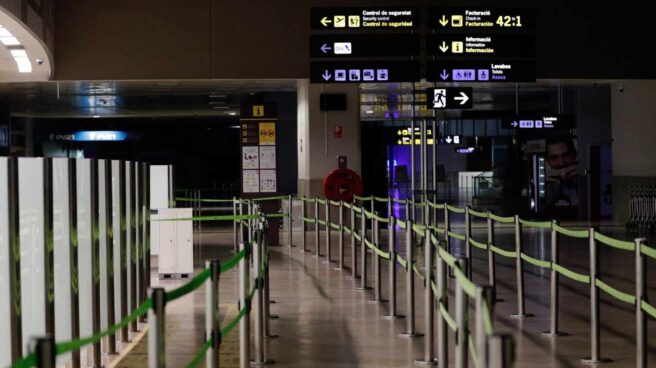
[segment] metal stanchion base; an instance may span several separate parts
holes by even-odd
[[[346,269],[343,267],[335,267],[334,270],[341,270],[339,271]]]
[[[424,334],[418,333],[414,333],[410,334],[406,333],[402,333],[398,335],[401,337],[407,338],[411,338],[422,337],[424,336]]]
[[[309,253],[311,251],[307,250],[300,249],[299,252],[303,254]]]
[[[423,360],[416,360],[414,361],[414,365],[425,366],[430,366],[437,365],[437,360],[435,359],[431,360],[427,360],[429,361]]]
[[[251,365],[255,365],[258,366],[263,365],[272,364],[275,362],[271,359],[264,359],[266,360],[259,362],[261,361],[251,361]]]
[[[279,319],[279,316],[275,314],[269,314],[269,319]]]
[[[263,336],[266,338],[271,338],[269,339],[277,338],[280,336],[277,334],[267,334]]]
[[[588,358],[584,358],[580,360],[584,364],[598,364],[612,362],[612,360],[607,358],[603,358],[592,360],[594,359]]]
[[[534,315],[532,314],[528,314],[528,313],[526,314],[511,314],[510,317],[513,318],[520,319],[534,317]]]
[[[553,333],[549,331],[545,331],[541,332],[541,335],[547,337],[552,337],[565,336],[569,336],[570,334],[566,332],[560,331],[555,332],[557,333]]]
[[[368,303],[375,304],[387,303],[388,301],[384,299],[372,299],[368,301]]]
[[[384,320],[392,320],[405,318],[405,315],[400,315],[397,314],[393,315],[383,315],[381,318]]]
[[[369,290],[372,290],[373,288],[367,286],[365,287],[357,287],[354,289],[358,290],[363,291]]]

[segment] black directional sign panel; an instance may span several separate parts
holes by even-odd
[[[426,78],[428,81],[447,82],[535,82],[536,78],[536,68],[534,62],[525,60],[523,61],[515,60],[509,61],[499,60],[497,61],[436,61],[427,65],[427,74]]]
[[[575,115],[568,115],[554,114],[552,115],[525,115],[509,116],[503,119],[502,126],[507,129],[529,129],[533,130],[535,129],[539,130],[558,129],[572,129],[576,126]]]
[[[312,83],[363,83],[386,82],[411,82],[420,80],[419,63],[411,61],[388,62],[380,61],[366,61],[361,62],[310,62],[310,78]]]
[[[530,30],[535,29],[536,23],[536,13],[535,9],[527,8],[498,8],[476,7],[439,7],[439,8],[429,8],[429,27],[434,29],[465,30],[481,29],[482,30]]]
[[[442,88],[431,88],[427,90],[427,107],[434,109],[469,109],[473,108],[473,95],[472,88],[468,87],[459,88],[449,87]]]
[[[386,30],[412,30],[419,27],[419,11],[417,8],[387,7],[347,7],[343,8],[311,8],[311,28],[315,30],[348,30],[352,31],[361,30],[373,30],[377,29]]]
[[[389,34],[351,35],[314,35],[310,36],[310,57],[317,58],[321,57],[328,58],[369,57],[381,57],[385,56],[396,57],[407,57],[419,54],[420,44],[418,35],[408,34]]]
[[[535,43],[535,36],[518,34],[492,34],[494,35],[472,33],[456,34],[440,34],[428,36],[426,54],[443,58],[461,58],[465,59],[501,57],[508,58],[534,58],[536,46]]]

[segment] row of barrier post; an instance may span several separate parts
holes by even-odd
[[[266,236],[266,219],[258,205],[250,201],[240,200],[238,204],[242,211],[249,215],[247,220],[235,219],[239,223],[238,252],[233,259],[222,265],[218,259],[206,261],[204,270],[187,284],[167,292],[161,287],[151,288],[149,295],[138,308],[133,309],[134,319],[128,320],[130,324],[147,311],[149,331],[148,336],[148,366],[152,368],[166,367],[166,308],[167,304],[193,291],[204,283],[206,295],[205,318],[205,328],[206,346],[201,349],[190,366],[197,366],[203,356],[207,367],[215,368],[219,367],[219,351],[224,334],[219,323],[219,283],[223,267],[230,269],[238,264],[239,315],[227,325],[227,334],[238,322],[239,326],[239,363],[241,368],[270,363],[263,339],[268,336],[267,326],[269,297],[268,266],[269,251]],[[34,338],[31,348],[34,359],[32,366],[43,368],[55,367],[55,360],[58,350],[52,335]],[[254,313],[254,355],[251,361],[251,337],[250,320],[251,305]],[[95,344],[100,340],[96,339]]]
[[[20,213],[26,210],[21,208],[20,191],[28,189],[19,187],[19,168],[21,160],[36,162],[42,166],[42,185],[43,247],[43,264],[39,266],[44,277],[44,332],[47,336],[36,339],[37,343],[32,346],[47,353],[48,347],[43,344],[53,343],[56,332],[56,319],[66,314],[70,315],[70,336],[74,341],[80,337],[80,284],[89,281],[80,279],[81,261],[90,266],[91,287],[89,301],[85,300],[83,306],[90,306],[90,326],[93,334],[99,333],[101,328],[101,308],[105,311],[107,325],[112,325],[117,317],[127,317],[127,299],[131,297],[133,310],[139,301],[147,300],[146,291],[150,284],[150,255],[149,165],[145,163],[91,159],[27,158],[3,157],[6,164],[8,234],[0,234],[6,237],[8,246],[4,255],[9,260],[8,287],[10,291],[9,326],[5,326],[10,332],[10,359],[14,362],[24,359],[22,319],[33,317],[22,313],[28,300],[21,300],[21,284],[30,280],[21,280],[21,266]],[[66,247],[69,253],[68,268],[55,270],[55,215],[59,220],[63,216],[68,217],[68,226],[65,230],[70,238]],[[55,310],[55,272],[65,272],[70,278],[70,299],[67,310]],[[93,342],[90,356],[94,366],[101,366],[101,350],[109,354],[116,354],[116,334],[110,334],[101,344],[101,340]],[[90,243],[90,259],[79,260],[79,220],[89,223]],[[56,176],[59,184],[65,177],[67,185],[56,189],[68,197],[68,203],[55,214],[54,201],[55,180]],[[74,350],[71,359],[71,367],[78,368],[81,364],[80,351]],[[90,211],[85,219],[78,218],[79,207],[88,204]],[[101,248],[100,218],[105,219],[105,228],[101,230],[105,235],[104,248]],[[114,264],[115,249],[119,251],[120,272],[115,272]],[[124,342],[129,342],[128,329],[120,330],[119,339]],[[78,201],[80,180],[87,196],[82,202]],[[114,230],[114,213],[118,213],[117,218],[120,222],[118,235]],[[79,164],[88,173],[89,177],[81,177],[78,168]],[[117,296],[121,299],[120,308],[116,312],[115,304]],[[101,305],[101,291],[106,297],[106,305]],[[126,255],[128,238],[130,242],[130,256]],[[124,226],[129,210],[130,226]],[[130,284],[127,283],[128,266],[131,273]],[[136,321],[132,321],[131,330],[136,332]],[[101,251],[105,253],[106,259],[100,260]],[[63,170],[67,171],[64,178],[59,175]],[[101,199],[105,207],[103,212],[100,206]],[[118,210],[113,208],[118,201]],[[114,187],[118,189],[115,198]]]
[[[392,265],[400,263],[406,272],[406,330],[403,336],[416,336],[414,295],[416,270],[414,253],[416,238],[415,225],[425,230],[424,238],[433,236],[431,227],[445,235],[438,240],[447,252],[451,249],[451,238],[464,241],[466,257],[458,261],[459,268],[471,281],[473,252],[472,244],[487,252],[487,284],[477,289],[476,293],[482,293],[489,309],[497,301],[496,284],[496,257],[501,256],[513,259],[515,264],[517,312],[511,316],[519,318],[531,317],[526,308],[524,262],[550,270],[550,325],[546,335],[557,336],[561,334],[558,322],[559,294],[559,276],[564,276],[590,285],[590,327],[591,355],[582,362],[593,364],[608,361],[601,356],[600,336],[599,289],[629,304],[633,304],[636,310],[636,367],[646,367],[646,315],[656,318],[656,308],[646,303],[645,282],[645,255],[656,260],[656,250],[644,245],[644,239],[637,239],[633,242],[619,241],[602,235],[593,228],[585,230],[571,230],[560,227],[556,221],[544,222],[525,221],[518,216],[506,217],[497,216],[488,211],[484,213],[475,211],[468,207],[461,209],[447,205],[428,204],[422,218],[431,220],[422,224],[416,224],[410,219],[404,222],[396,219],[391,215],[392,199],[387,200],[388,247],[387,258],[389,262],[389,318],[397,315],[396,304],[396,269]],[[345,231],[351,235],[351,273],[354,278],[358,276],[358,264],[360,269],[360,282],[355,284],[358,290],[368,290],[367,273],[368,244],[367,235],[367,219],[371,219],[371,235],[373,246],[380,250],[380,222],[371,198],[364,198],[363,206],[359,207],[354,203],[338,202],[340,239]],[[635,296],[630,296],[600,281],[598,265],[598,240],[612,247],[635,252],[636,274],[636,287]],[[559,235],[589,239],[589,269],[587,275],[577,273],[560,266],[558,241]],[[476,341],[479,352],[478,360],[484,354],[489,366],[504,366],[512,360],[511,342],[507,336],[490,336],[486,342]],[[552,248],[549,261],[536,259],[525,253],[522,236],[524,227],[550,230]],[[437,301],[442,295],[446,301],[448,294],[443,292],[441,282],[447,278],[440,274],[440,269],[454,271],[455,267],[444,267],[437,252],[436,265],[426,259],[424,279],[428,295],[431,281],[435,277]],[[317,199],[301,198],[302,239],[305,252],[306,223],[314,223],[317,231],[320,222]],[[495,245],[495,221],[512,226],[514,237],[514,250],[503,250]],[[380,255],[373,250],[374,301],[382,300],[380,289]],[[486,241],[478,243],[472,236],[472,220],[473,216],[485,219]],[[406,243],[406,261],[396,254],[396,227],[404,223]],[[465,214],[465,235],[454,234],[451,230],[451,212]],[[430,336],[426,339],[425,357],[420,362],[426,363],[431,361],[433,332],[432,324],[427,323],[425,329]],[[437,341],[445,340],[445,328],[440,321],[445,319],[437,312]],[[466,366],[467,349],[456,351],[456,366]],[[465,307],[461,310],[456,307],[456,324],[467,320]],[[307,217],[305,202],[315,204],[315,218]],[[438,361],[447,357],[446,345],[438,343]],[[345,227],[343,221],[344,206],[350,209],[350,228]],[[429,299],[425,306],[427,315],[430,319],[436,307]],[[444,226],[440,229],[437,222],[438,209],[444,209]],[[472,296],[462,296],[462,290],[456,289],[456,304],[463,304],[457,299],[468,299]],[[331,228],[330,211],[326,210],[325,227]],[[317,255],[321,251],[316,231],[315,236]],[[467,340],[457,340],[458,349],[467,344]],[[477,332],[482,323],[477,313]],[[432,259],[431,252],[426,248],[424,254]],[[371,205],[371,213],[365,209],[364,203]],[[355,226],[360,213],[359,230]],[[360,259],[355,251],[360,247]],[[432,267],[436,267],[436,275],[432,273]],[[475,306],[481,304],[477,296]],[[326,206],[330,206],[330,200],[325,200]],[[429,206],[434,209],[431,217]]]

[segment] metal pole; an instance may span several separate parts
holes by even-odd
[[[456,321],[457,327],[456,342],[455,365],[456,368],[466,368],[468,365],[468,339],[469,335],[468,324],[468,298],[460,282],[456,281],[455,297]],[[467,273],[467,260],[459,258],[457,264],[466,276]]]
[[[635,239],[636,287],[636,368],[643,368],[647,367],[647,320],[644,312],[642,308],[642,302],[646,296],[646,273],[645,260],[642,254],[642,244],[647,240],[643,238]]]
[[[241,220],[238,220],[238,242],[241,242],[240,243],[244,242],[244,234],[245,228],[243,219],[239,219]],[[238,211],[238,215],[241,216],[243,215],[243,199],[237,199]]]
[[[150,165],[144,162],[145,189],[144,192],[144,200],[145,222],[144,253],[145,261],[144,265],[145,271],[145,277],[144,298],[151,285],[151,228],[150,193]]]
[[[149,254],[146,254],[146,241],[145,222],[146,210],[145,206],[146,200],[145,201],[146,193],[146,179],[145,175],[146,169],[146,164],[142,162],[138,164],[139,170],[139,174],[138,178],[139,182],[139,189],[138,224],[138,237],[140,245],[138,249],[140,256],[140,297],[138,301],[139,304],[143,303],[147,298],[147,282],[146,280],[150,278],[150,270],[146,268],[147,263],[146,258],[149,258]],[[140,317],[139,322],[146,322],[146,315]]]
[[[590,317],[591,327],[590,331],[591,347],[591,356],[588,358],[583,358],[582,362],[586,364],[595,364],[610,361],[607,359],[601,358],[600,347],[599,311],[600,310],[598,290],[596,285],[596,281],[598,277],[598,259],[594,228],[590,228],[589,233],[589,246],[590,268]]]
[[[415,331],[415,298],[413,265],[414,263],[414,239],[413,224],[411,220],[406,221],[406,256],[407,260],[406,275],[406,312],[407,316],[406,323],[407,332],[400,335],[406,337],[412,337],[419,336]]]
[[[339,206],[339,229],[340,227],[339,234],[339,250],[338,269],[343,269],[344,263],[344,202],[340,199]]]
[[[108,325],[112,325],[116,322],[115,311],[115,286],[120,282],[116,277],[114,270],[114,250],[113,219],[113,204],[112,181],[112,160],[105,160],[104,170],[105,204],[105,210],[106,240],[105,247],[106,251],[107,283],[107,313]],[[108,354],[116,354],[116,333],[108,334]]]
[[[71,317],[71,339],[75,340],[79,338],[79,297],[78,276],[78,242],[77,219],[77,160],[72,158],[68,160],[68,194],[69,240],[69,247],[71,287],[70,313]],[[72,368],[80,368],[80,352],[77,350],[72,352]]]
[[[317,257],[321,257],[320,246],[320,228],[319,221],[318,223],[320,217],[319,212],[319,202],[318,198],[315,198],[314,207],[314,227],[315,249],[315,256]]]
[[[549,336],[557,336],[562,334],[559,330],[559,274],[552,268],[550,275],[550,330],[543,333],[543,334]],[[558,264],[559,260],[558,239],[558,234],[555,228],[557,221],[553,220],[551,227],[551,264]]]
[[[307,252],[306,235],[306,220],[305,222],[306,214],[306,209],[305,200],[303,196],[301,199],[301,216],[302,238],[302,248],[301,252]]]
[[[361,208],[361,229],[360,227],[361,241],[360,243],[361,247],[361,281],[360,286],[358,290],[367,290],[367,249],[365,241],[366,237],[366,210],[363,205]]]
[[[275,338],[279,336],[270,333],[270,319],[278,319],[277,315],[270,314],[270,304],[273,303],[270,299],[270,287],[269,266],[268,262],[269,256],[269,248],[268,239],[266,235],[268,232],[268,224],[263,212],[261,222],[262,226],[261,230],[262,246],[261,246],[263,269],[263,294],[264,300],[263,305],[264,333],[264,337],[269,338]],[[264,345],[265,360],[268,361],[267,356],[267,346]]]
[[[219,316],[219,293],[220,271],[220,261],[216,259],[214,260],[207,260],[205,263],[205,268],[210,270],[210,277],[206,285],[206,300],[205,321],[206,341],[212,339],[212,343],[209,348],[206,354],[206,366],[209,368],[217,368],[219,365],[219,350],[221,342],[221,338]]]
[[[51,335],[55,336],[55,324],[54,263],[54,254],[53,203],[53,183],[52,162],[52,158],[43,158],[43,189],[44,229],[44,263],[43,263],[45,303],[45,333]]]
[[[127,238],[128,234],[127,221],[127,210],[128,206],[126,172],[126,162],[122,160],[119,163],[119,196],[120,236],[120,251],[121,273],[120,277],[121,281],[120,318],[122,319],[128,316],[128,305],[127,301],[128,297],[128,281],[127,283],[128,269]],[[130,342],[127,324],[126,326],[121,329],[121,342]]]
[[[56,367],[56,355],[55,340],[52,334],[48,334],[43,337],[33,338],[30,343],[30,348],[31,352],[35,354],[36,357],[35,366],[39,368],[52,368]]]
[[[497,297],[496,288],[496,275],[495,258],[495,254],[491,247],[494,245],[494,223],[491,217],[491,212],[487,210],[487,229],[488,263],[488,280],[489,284],[493,289],[493,297],[492,301],[494,302],[498,301]]]
[[[397,300],[396,283],[397,278],[396,271],[396,265],[397,259],[395,246],[396,228],[395,230],[396,222],[396,218],[390,214],[388,226],[388,248],[390,256],[389,261],[388,275],[389,299],[389,315],[383,317],[386,319],[392,319],[400,317],[397,313],[397,305],[396,298]]]
[[[372,251],[372,255],[374,263],[374,302],[381,302],[381,258],[376,251]],[[372,221],[372,242],[374,246],[380,249],[380,244],[379,240],[380,236],[380,230],[379,228],[380,224],[377,218],[375,217]],[[379,214],[374,213],[374,217]]]
[[[476,314],[475,318],[476,338],[475,346],[477,354],[479,367],[486,367],[488,354],[487,337],[487,333],[485,329],[484,316],[484,306],[487,306],[487,309],[490,314],[490,320],[492,320],[492,307],[494,295],[494,291],[492,287],[488,286],[483,286],[481,287],[477,287],[476,292],[475,306]]]
[[[4,256],[9,260],[9,281],[7,286],[10,290],[9,311],[9,326],[11,341],[11,357],[12,361],[17,361],[23,357],[22,327],[21,276],[21,271],[20,256],[21,252],[20,233],[19,190],[18,158],[14,157],[7,157],[7,190],[8,228],[8,246],[7,251]],[[77,316],[77,314],[72,314],[72,316]],[[75,333],[74,328],[71,333]],[[72,295],[73,299],[78,300]],[[75,363],[75,354],[73,360]],[[77,259],[77,252],[75,256]]]
[[[517,314],[513,314],[512,317],[519,318],[524,318],[530,316],[525,313],[525,298],[524,281],[523,262],[521,257],[522,251],[522,228],[519,220],[519,216],[515,214],[514,219],[515,245],[517,254],[515,262],[516,264],[517,296],[518,310]]]
[[[248,297],[249,293],[249,272],[248,261],[251,256],[251,252],[250,249],[246,248],[245,243],[241,242],[239,245],[240,252],[246,249],[246,255],[239,263],[239,291],[240,309],[246,309],[246,313],[239,323],[239,346],[240,368],[250,368],[250,316],[251,302]]]
[[[258,235],[253,243],[253,253],[254,259],[253,264],[255,268],[255,289],[256,291],[254,296],[255,300],[255,308],[254,312],[255,316],[255,324],[254,333],[255,337],[254,342],[255,351],[254,364],[259,365],[265,364],[264,349],[264,332],[263,305],[264,301],[263,288],[263,278],[260,272],[262,265],[261,239]]]
[[[437,138],[436,123],[436,119],[432,119],[432,129],[431,133],[433,141],[432,148],[431,153],[432,151],[432,182],[433,196],[432,196],[434,204],[437,204],[437,174],[436,167],[437,157],[436,150]],[[434,216],[435,226],[437,226],[437,211],[438,210],[434,209],[433,214]]]
[[[94,159],[90,161],[90,216],[90,220],[92,227],[92,245],[91,249],[92,255],[92,310],[92,332],[94,335],[99,333],[101,324],[100,317],[100,259],[99,220],[99,202],[98,179],[98,161]],[[101,360],[101,343],[98,341],[93,344],[93,367],[99,367],[102,365]]]
[[[451,231],[450,224],[450,216],[448,208],[448,203],[444,202],[444,216],[445,226],[444,239],[446,250],[450,252],[451,248],[449,232]]]
[[[163,288],[152,288],[151,290],[152,308],[149,309],[148,314],[148,322],[149,326],[148,337],[148,364],[149,368],[162,368],[166,367],[165,338],[166,334],[165,329],[165,315],[166,293]]]
[[[326,198],[325,201],[325,226],[324,228],[325,232],[326,254],[327,260],[326,258],[326,263],[331,263],[331,242],[330,235],[331,237],[330,218],[330,205],[331,207],[330,199]]]
[[[357,260],[356,241],[355,236],[356,228],[355,203],[351,203],[350,214],[350,218],[351,234],[350,238],[351,252],[351,258],[352,276],[355,280],[358,276]]]
[[[136,182],[135,177],[135,163],[131,160],[128,164],[130,175],[130,181],[128,185],[130,186],[129,206],[130,212],[130,252],[131,256],[130,269],[130,309],[133,310],[137,309],[137,264],[138,250],[136,232],[137,228],[136,209],[137,205],[136,196],[136,190],[135,186]],[[130,332],[138,332],[137,324],[137,320],[133,320],[130,324]]]
[[[434,296],[431,286],[433,269],[433,250],[430,238],[431,234],[430,230],[427,226],[424,232],[424,246],[425,250],[424,254],[425,258],[425,280],[426,284],[424,288],[424,305],[425,309],[424,316],[425,327],[424,352],[424,359],[415,361],[415,364],[428,365],[436,365],[435,352],[435,343],[434,312],[435,311]]]
[[[448,311],[448,285],[447,280],[448,276],[447,269],[447,265],[439,254],[439,244],[436,253],[436,265],[437,301],[438,305],[437,322],[437,335],[438,347],[437,351],[438,361],[445,366],[448,366],[448,340],[449,328],[445,319],[439,311],[443,308]]]
[[[428,176],[427,163],[428,159],[427,154],[427,124],[425,119],[422,119],[420,125],[421,123],[421,145],[420,158],[421,166],[421,189],[422,195],[421,199],[424,204],[424,208],[427,208],[427,203],[428,199],[427,195],[428,185]],[[422,214],[422,222],[425,226],[428,224],[426,216],[427,212],[424,210]]]
[[[470,242],[471,236],[471,222],[470,207],[469,205],[465,207],[465,245],[466,259],[468,264],[467,269],[468,272],[466,274],[470,280],[472,277],[472,247]]]
[[[233,220],[233,248],[236,254],[238,251],[238,245],[239,241],[238,230],[238,225],[239,220]],[[236,197],[233,197],[232,208],[233,206],[233,216],[238,216],[237,204],[237,200]]]
[[[290,247],[290,251],[293,246],[293,199],[292,194],[288,195],[288,208],[289,206],[288,213],[288,246]]]
[[[411,131],[410,135],[411,139],[411,159],[410,166],[411,188],[411,194],[410,198],[412,202],[412,213],[411,218],[414,222],[414,212],[415,192],[416,188],[415,177],[415,122],[414,117],[411,122]]]
[[[514,364],[514,345],[512,335],[494,335],[488,338],[488,342],[489,356],[488,367],[493,368],[511,368]]]

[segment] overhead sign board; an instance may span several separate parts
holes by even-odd
[[[445,109],[469,109],[473,108],[473,92],[471,87],[456,88],[454,87],[446,87],[442,88],[431,88],[427,90],[427,107],[440,110]]]
[[[317,58],[372,57],[381,57],[385,56],[396,57],[401,57],[419,55],[420,45],[420,41],[418,35],[408,34],[375,34],[365,35],[361,34],[357,35],[314,35],[310,36],[310,57]]]
[[[310,62],[310,78],[312,83],[363,83],[386,82],[411,82],[420,80],[420,72],[418,62],[410,61],[388,62],[382,61],[370,61],[366,62]]]
[[[57,141],[67,141],[90,142],[105,142],[124,141],[128,139],[129,135],[126,131],[79,131],[74,133],[54,134],[50,134],[50,140]]]
[[[375,29],[394,30],[412,30],[419,27],[419,11],[417,8],[405,7],[342,7],[338,8],[311,8],[311,28],[317,30],[371,30]]]
[[[536,78],[536,67],[534,62],[527,60],[500,60],[496,61],[439,61],[427,64],[427,80],[435,82],[535,82]]]
[[[520,34],[484,34],[466,33],[464,34],[441,34],[429,35],[427,39],[427,46],[426,51],[428,55],[440,57],[449,57],[469,59],[472,58],[489,58],[494,57],[517,58],[535,58],[535,36]]]
[[[566,115],[554,114],[552,115],[524,115],[512,116],[504,118],[502,125],[505,129],[538,130],[565,129],[573,129],[575,126],[575,115]]]
[[[467,30],[478,29],[500,29],[505,30],[509,29],[532,30],[536,28],[536,13],[535,9],[527,8],[497,8],[475,7],[437,7],[429,9],[429,27],[435,29],[445,29],[456,30],[463,29]]]

